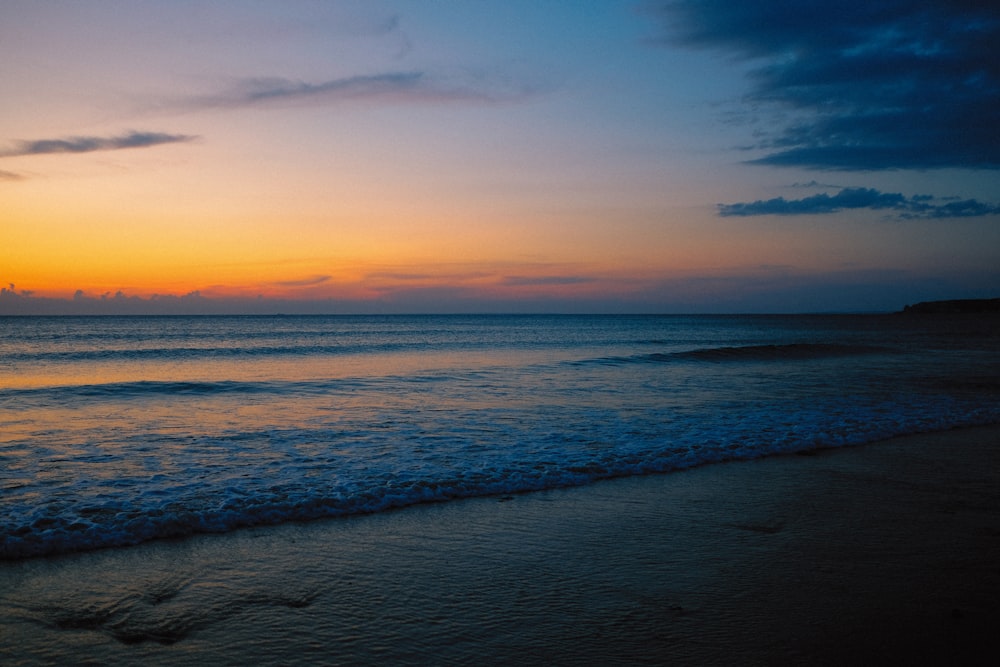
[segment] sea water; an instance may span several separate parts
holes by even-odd
[[[0,559],[19,559],[307,519],[377,512],[418,503],[580,485],[604,478],[665,472],[714,462],[870,442],[909,433],[1000,422],[1000,327],[996,318],[982,316],[850,315],[748,316],[461,316],[0,317]]]

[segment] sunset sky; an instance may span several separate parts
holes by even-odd
[[[0,314],[75,312],[771,312],[895,310],[922,299],[1000,297],[1000,12],[995,3],[839,0],[521,1],[184,1],[59,2],[3,0],[0,17]]]

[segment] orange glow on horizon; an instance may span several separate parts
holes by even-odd
[[[0,284],[10,283],[39,297],[69,299],[79,291],[90,298],[181,296],[197,293],[205,298],[377,301],[399,293],[436,292],[486,299],[615,298],[660,277],[714,264],[683,229],[692,223],[671,223],[645,206],[612,211],[542,210],[516,202],[480,210],[469,202],[423,198],[411,208],[401,207],[400,201],[332,200],[324,195],[282,211],[277,203],[253,195],[249,204],[229,194],[192,203],[182,196],[174,203],[164,202],[164,191],[188,192],[190,173],[172,174],[182,183],[171,182],[168,174],[133,175],[83,178],[51,183],[38,179],[0,193],[0,206],[10,203],[4,212],[6,244],[0,251]]]
[[[578,275],[557,272],[560,267],[547,266],[545,272],[531,266],[468,264],[454,265],[390,267],[359,262],[336,273],[289,274],[288,270],[272,272],[275,277],[270,280],[261,279],[262,271],[253,267],[229,267],[226,276],[236,281],[220,282],[218,274],[210,274],[217,280],[198,282],[172,282],[162,279],[145,282],[137,280],[126,282],[114,279],[94,280],[68,273],[69,284],[44,279],[52,275],[15,283],[15,289],[40,297],[67,299],[79,292],[90,298],[136,297],[146,299],[156,297],[178,297],[194,294],[213,299],[352,300],[375,300],[397,292],[428,290],[451,290],[482,298],[518,299],[523,298],[572,298],[606,296],[625,292],[641,280],[623,275],[614,275],[606,271],[582,272],[583,267],[562,267],[577,269]],[[241,283],[238,279],[252,273],[256,277]]]

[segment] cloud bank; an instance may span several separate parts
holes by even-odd
[[[762,0],[758,2],[735,2],[731,0],[662,0],[650,6],[666,27],[665,42],[726,52],[751,65],[750,88],[744,100],[754,109],[776,108],[785,114],[775,130],[753,147],[767,152],[754,163],[836,170],[871,170],[950,167],[1000,169],[1000,62],[995,48],[1000,39],[1000,6],[995,2],[904,0]]]
[[[9,157],[50,154],[81,153],[150,147],[165,144],[193,141],[198,138],[190,135],[132,131],[121,135],[109,137],[87,136],[77,136],[65,138],[15,142],[12,148],[0,152],[0,157]]]
[[[899,193],[887,193],[871,188],[844,188],[834,195],[823,193],[799,199],[788,200],[782,197],[745,203],[719,204],[718,211],[721,216],[797,215],[826,214],[851,209],[891,210],[900,218],[911,219],[971,217],[1000,214],[1000,205],[984,203],[974,199],[942,201],[929,195],[906,197]]]

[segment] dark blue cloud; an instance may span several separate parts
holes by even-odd
[[[15,142],[13,148],[0,152],[0,157],[5,157],[65,153],[79,153],[149,147],[165,144],[192,141],[198,137],[188,135],[132,131],[122,135],[109,137],[82,136],[54,139],[46,139]]]
[[[1000,34],[1000,3],[965,0],[762,0],[751,2],[732,0],[664,0],[650,5],[668,29],[663,41],[731,53],[752,66],[746,103],[757,109],[776,107],[787,115],[754,147],[767,153],[755,163],[823,169],[860,170],[951,167],[1000,169],[1000,58],[996,57]]]
[[[717,205],[720,216],[799,215],[826,214],[851,209],[890,210],[903,219],[969,217],[1000,214],[1000,206],[971,199],[949,201],[941,204],[939,199],[929,195],[918,195],[906,197],[899,193],[886,193],[870,188],[845,188],[832,195],[822,193],[800,199],[789,200],[782,197],[745,203],[723,204]]]

